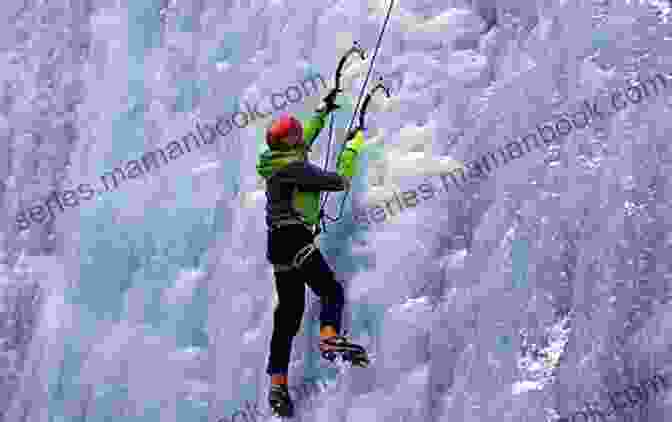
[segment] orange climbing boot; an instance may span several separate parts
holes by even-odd
[[[342,356],[343,360],[352,362],[354,366],[367,367],[369,363],[368,356],[365,349],[361,346],[350,342],[345,336],[339,336],[334,328],[330,326],[323,326],[320,332],[320,342],[319,347],[323,358],[333,362],[339,353]]]

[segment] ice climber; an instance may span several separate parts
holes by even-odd
[[[364,349],[340,335],[342,312],[345,298],[344,290],[314,242],[319,229],[320,213],[320,191],[349,191],[358,156],[364,145],[363,128],[359,127],[348,134],[345,147],[338,158],[336,172],[325,171],[307,161],[308,152],[325,124],[326,117],[340,106],[333,102],[340,89],[334,88],[324,99],[321,107],[317,108],[313,117],[302,123],[290,115],[284,115],[273,121],[267,131],[266,140],[269,149],[259,156],[257,171],[266,181],[266,222],[268,229],[267,258],[273,266],[278,303],[274,311],[273,330],[270,345],[270,354],[266,372],[272,378],[268,399],[271,407],[278,416],[293,416],[293,406],[288,387],[288,371],[292,342],[299,329],[304,311],[305,282],[321,300],[319,348],[324,358],[333,360],[337,353],[354,365],[365,367],[369,362]]]

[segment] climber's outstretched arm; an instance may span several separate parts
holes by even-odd
[[[330,112],[326,111],[316,111],[313,117],[303,122],[302,121],[303,131],[303,136],[304,142],[307,148],[311,148],[313,143],[317,138],[321,131],[325,125],[326,118]]]
[[[361,151],[364,147],[364,143],[365,141],[362,129],[356,129],[351,139],[346,142],[344,150],[341,153],[338,158],[337,169],[338,174],[345,177],[350,178],[357,174],[357,159]]]

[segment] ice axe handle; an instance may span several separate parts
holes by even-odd
[[[391,94],[389,90],[382,81],[384,81],[381,75],[377,84],[367,94],[362,104],[359,114],[359,124],[358,129],[365,129],[365,124],[364,126],[366,111],[367,113],[368,106],[374,93],[381,88],[383,90],[387,98],[391,98]]]
[[[343,68],[348,58],[353,54],[358,54],[362,60],[366,60],[365,51],[361,47],[358,42],[359,41],[354,41],[352,47],[344,54],[340,60],[336,70],[335,77],[335,81],[334,90],[341,91],[340,82]]]

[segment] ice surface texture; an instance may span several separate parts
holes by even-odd
[[[367,115],[370,144],[341,223],[331,225],[319,244],[348,290],[345,327],[377,357],[373,366],[341,378],[320,364],[316,335],[319,303],[310,293],[301,332],[295,339],[289,383],[299,386],[305,378],[328,384],[300,407],[302,421],[538,422],[567,417],[590,403],[608,403],[612,394],[669,369],[671,303],[670,146],[669,91],[620,111],[525,155],[477,183],[410,208],[384,224],[358,228],[350,214],[372,199],[417,186],[446,169],[475,160],[543,122],[557,121],[573,105],[661,73],[670,74],[669,8],[664,1],[397,0],[373,73],[392,79],[393,100],[375,99]],[[0,291],[0,413],[2,422],[129,421],[157,422],[212,421],[231,416],[247,403],[265,403],[268,380],[265,371],[274,302],[272,273],[265,259],[264,202],[255,166],[267,120],[260,120],[159,170],[64,212],[54,220],[17,234],[15,215],[51,193],[88,182],[115,166],[188,133],[197,122],[207,122],[303,80],[307,73],[320,72],[329,82],[341,53],[355,40],[371,50],[384,17],[386,1],[301,2],[278,0],[230,1],[7,1],[3,2],[0,122]],[[349,67],[334,139],[341,140],[369,63],[354,63]],[[629,411],[634,421],[658,422],[670,419],[669,392]],[[324,87],[282,111],[306,118],[329,88]],[[327,134],[324,130],[311,158],[323,163]],[[328,213],[334,215],[341,196],[332,194]]]

